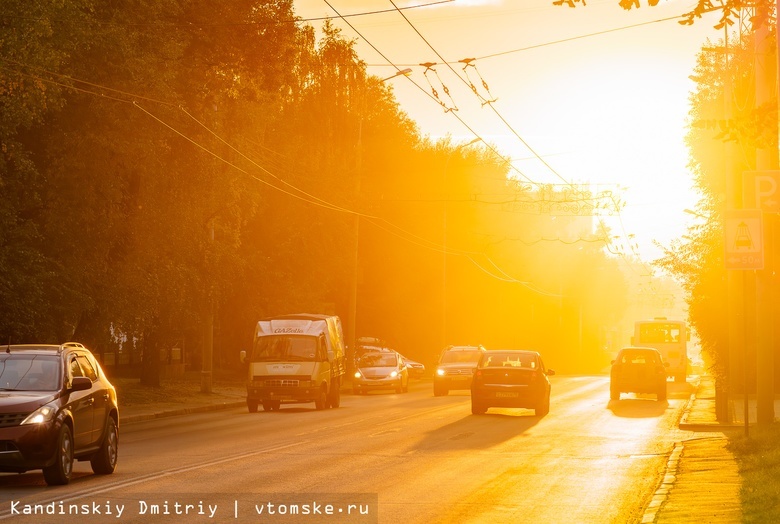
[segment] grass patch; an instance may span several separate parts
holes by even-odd
[[[729,444],[729,450],[734,454],[739,466],[739,471],[743,481],[741,492],[741,501],[743,513],[743,523],[757,523],[780,522],[780,424],[775,423],[765,428],[751,427],[750,438],[742,436],[732,439]]]
[[[139,377],[109,377],[110,381],[116,388],[120,406],[131,406],[167,403],[183,403],[201,397],[205,399],[215,395],[226,395],[245,394],[246,389],[245,380],[232,374],[223,374],[215,373],[212,379],[212,394],[201,393],[201,374],[197,372],[187,372],[182,377],[162,379],[159,387],[154,387],[141,384]]]

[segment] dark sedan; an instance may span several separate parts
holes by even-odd
[[[0,471],[22,473],[29,470],[41,469],[48,485],[66,484],[70,481],[74,460],[90,460],[93,471],[99,474],[110,474],[115,470],[118,451],[118,410],[116,393],[92,354],[79,343],[66,343],[61,345],[22,345],[0,346]]]
[[[475,370],[471,388],[471,405],[473,414],[483,414],[491,407],[529,408],[535,410],[535,415],[542,416],[549,413],[551,387],[548,377],[555,374],[554,370],[546,369],[539,352],[524,350],[486,350],[482,356]]]

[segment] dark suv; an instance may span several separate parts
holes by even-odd
[[[29,470],[42,469],[46,484],[61,485],[70,482],[74,460],[90,460],[93,471],[99,474],[110,474],[115,470],[118,452],[118,411],[116,390],[107,379],[92,353],[79,343],[71,342],[60,345],[22,345],[0,346],[0,471],[21,473]]]
[[[434,374],[433,387],[434,396],[446,396],[450,390],[470,390],[474,371],[486,348],[479,346],[449,346],[441,355]]]
[[[622,393],[656,394],[657,401],[665,401],[667,397],[667,368],[669,364],[663,361],[659,351],[653,348],[637,347],[627,347],[621,349],[612,364],[610,376],[610,400],[619,400]]]

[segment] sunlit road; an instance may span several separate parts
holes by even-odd
[[[331,498],[340,512],[349,501],[333,494],[355,494],[355,504],[366,503],[376,523],[446,522],[621,523],[637,522],[657,485],[675,441],[682,438],[676,424],[690,392],[689,385],[669,383],[669,402],[623,394],[622,400],[609,402],[608,377],[554,376],[550,414],[540,419],[531,410],[491,408],[486,415],[471,415],[468,391],[456,391],[445,397],[433,397],[430,382],[412,382],[409,394],[373,393],[367,396],[343,395],[341,408],[316,412],[311,405],[289,406],[277,412],[251,414],[242,409],[162,419],[122,426],[119,469],[112,476],[93,476],[88,463],[77,463],[75,480],[65,487],[47,489],[39,472],[0,476],[0,518],[15,522],[352,522],[343,517],[258,515],[255,510],[273,495],[276,501],[328,503]],[[90,516],[10,515],[12,503],[16,510],[54,501],[45,508],[62,512],[75,505],[89,505]],[[149,504],[168,500],[172,514],[174,501],[203,501],[180,518],[173,515],[149,516]],[[116,513],[118,505],[125,505],[121,516]]]

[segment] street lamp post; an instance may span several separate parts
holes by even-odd
[[[407,76],[412,73],[412,69],[410,68],[406,68],[402,70],[399,70],[394,74],[381,80],[383,82],[399,76]]]
[[[442,253],[442,321],[441,344],[442,350],[446,345],[447,317],[447,223],[448,197],[446,193],[447,187],[447,170],[452,156],[458,151],[480,141],[482,138],[475,138],[469,142],[461,145],[451,150],[446,159],[443,171],[443,180],[442,193],[444,197],[443,214]]]

